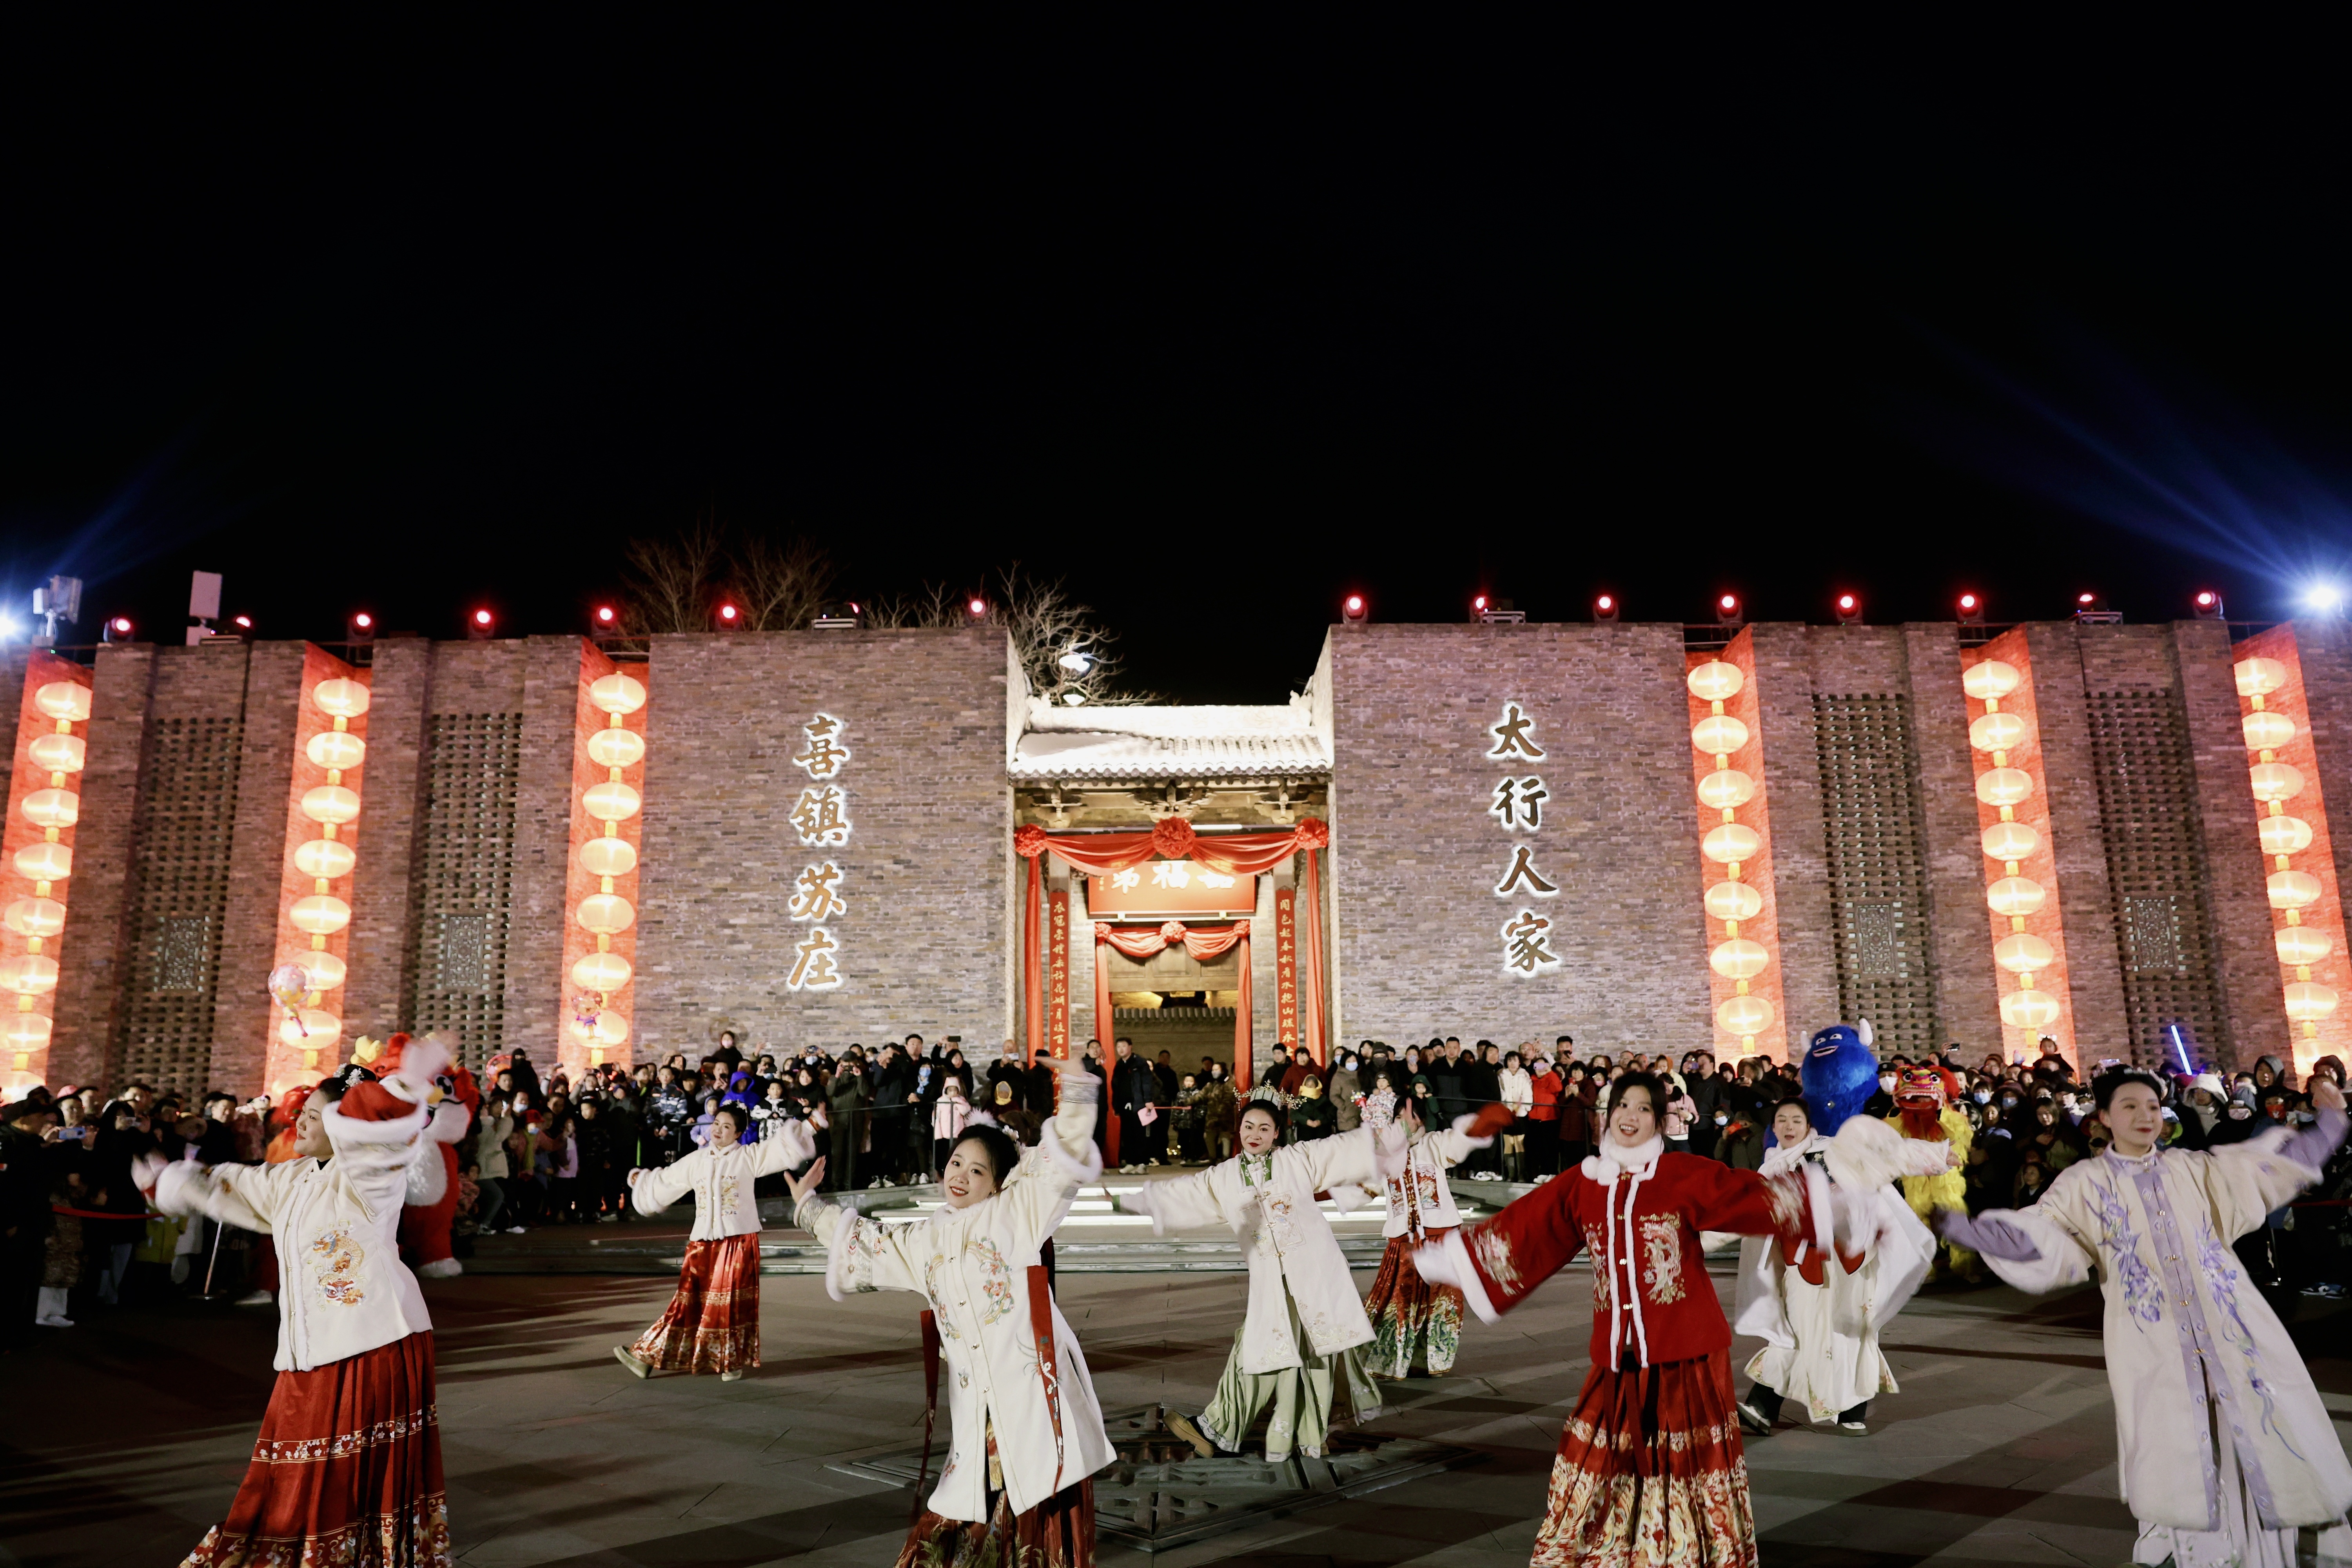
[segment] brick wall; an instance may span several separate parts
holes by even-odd
[[[228,896],[220,940],[209,1084],[249,1094],[262,1086],[268,1038],[278,1013],[265,983],[276,959],[305,644],[286,642],[245,644],[244,727],[231,853]],[[226,665],[237,657],[236,647],[224,639],[188,650],[199,659]],[[340,1061],[347,1052],[351,1033],[343,1039],[321,1062]]]
[[[348,973],[341,998],[346,1037],[385,1037],[401,1025],[405,958],[415,935],[411,883],[423,801],[426,710],[435,665],[435,645],[419,637],[383,640],[373,649],[362,817],[354,825],[357,859],[352,875],[352,922],[349,929]]]
[[[2290,1039],[2266,889],[2267,866],[2260,851],[2255,803],[2249,788],[2250,754],[2245,747],[2228,627],[2220,622],[2177,622],[2172,628],[2177,675],[2195,768],[2207,868],[2209,902],[2231,1039],[2242,1066]]]
[[[699,1048],[728,1026],[760,1043],[840,1045],[913,1033],[992,1043],[1002,1036],[1010,865],[1009,793],[1004,780],[1006,640],[1001,632],[971,631],[831,631],[655,637],[652,644],[635,1026],[639,1052]],[[787,819],[811,778],[790,760],[806,744],[802,729],[820,710],[844,721],[852,760],[840,775],[853,826],[848,844],[828,851],[805,847]],[[829,858],[841,867],[848,912],[830,923],[844,982],[833,991],[789,991],[785,982],[806,927],[786,917],[794,882],[804,865]]]
[[[1991,952],[1979,807],[1974,793],[1974,759],[1968,735],[1970,712],[1963,686],[1957,626],[1913,623],[1903,627],[1914,748],[1922,811],[1928,888],[1930,956],[1935,974],[1938,1030],[1943,1038],[1978,1052],[1998,1049],[2002,1037],[1997,974]]]
[[[102,647],[96,658],[91,720],[88,729],[73,880],[58,990],[53,994],[55,1026],[48,1065],[53,1081],[115,1080],[114,1030],[127,930],[131,827],[157,649],[142,644]]]
[[[1339,963],[1335,1038],[1409,1041],[1447,1032],[1513,1041],[1574,1034],[1581,1049],[1664,1048],[1678,1053],[1710,1041],[1709,994],[1680,628],[1626,626],[1378,626],[1334,628],[1328,641],[1335,739],[1330,865]],[[1550,946],[1562,962],[1526,979],[1505,971],[1501,929],[1523,907],[1551,920]],[[1550,795],[1535,833],[1506,833],[1487,808],[1505,774],[1541,776]],[[1514,700],[1534,720],[1543,761],[1490,761],[1491,728]],[[1560,892],[1548,899],[1494,893],[1520,843]]]

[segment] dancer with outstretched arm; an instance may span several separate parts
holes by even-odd
[[[437,1040],[411,1043],[400,1070],[379,1082],[362,1068],[344,1067],[309,1094],[294,1123],[292,1157],[276,1164],[202,1166],[191,1156],[170,1163],[143,1155],[136,1177],[164,1214],[197,1215],[272,1237],[278,1261],[277,1376],[253,1458],[227,1513],[187,1558],[183,1568],[259,1568],[265,1564],[388,1563],[441,1568],[451,1561],[435,1394],[433,1328],[416,1279],[400,1260],[396,1235],[411,1163],[421,1156],[439,1161],[439,1145],[425,1142],[433,1079],[449,1059]]]
[[[1630,1072],[1612,1083],[1597,1153],[1485,1221],[1460,1228],[1414,1256],[1425,1279],[1460,1287],[1475,1314],[1492,1324],[1581,1252],[1590,1251],[1594,1274],[1591,1371],[1563,1428],[1532,1562],[1536,1568],[1648,1568],[1667,1563],[1748,1568],[1758,1561],[1754,1522],[1727,1362],[1731,1334],[1706,1268],[1701,1232],[1788,1236],[1857,1256],[1875,1246],[1878,1211],[1844,1196],[1874,1189],[1927,1161],[1885,1123],[1853,1117],[1829,1146],[1826,1174],[1803,1167],[1770,1177],[1664,1149],[1661,1125],[1667,1092],[1654,1075]],[[1933,1145],[1935,1163],[1946,1162],[1946,1145]]]
[[[633,1170],[628,1177],[634,1204],[642,1215],[656,1214],[690,1193],[695,1203],[695,1218],[676,1292],[665,1311],[632,1345],[614,1348],[620,1364],[642,1379],[656,1372],[716,1373],[722,1382],[735,1382],[761,1364],[759,1293],[761,1224],[753,1188],[757,1178],[791,1170],[814,1156],[814,1137],[803,1121],[784,1120],[772,1136],[751,1145],[740,1141],[751,1121],[747,1108],[730,1101],[715,1110],[708,1142],[668,1166]]]
[[[2298,1132],[2277,1127],[2243,1142],[2201,1152],[2162,1147],[2162,1084],[2150,1072],[2122,1068],[2098,1076],[2093,1092],[2113,1140],[2102,1154],[2067,1167],[2031,1208],[1977,1215],[1940,1210],[1930,1222],[1947,1240],[1979,1252],[2006,1283],[2037,1294],[2082,1282],[2095,1267],[2105,1299],[2105,1352],[2117,1417],[2123,1500],[2141,1526],[2133,1562],[2188,1568],[2294,1568],[2297,1528],[2315,1528],[2322,1563],[2352,1561],[2352,1468],[2298,1348],[2242,1270],[2231,1245],[2315,1182],[2347,1130],[2343,1091],[2322,1075],[2311,1088],[2317,1124]]]
[[[1102,1159],[1092,1139],[1102,1082],[1079,1070],[1060,1078],[1060,1103],[1028,1160],[1003,1130],[984,1125],[967,1126],[950,1149],[940,1181],[944,1205],[916,1224],[885,1226],[815,1195],[825,1162],[791,1181],[797,1221],[828,1248],[827,1290],[836,1300],[861,1291],[904,1290],[925,1297],[927,1345],[933,1335],[946,1370],[951,1426],[950,1458],[898,1553],[898,1568],[1089,1568],[1095,1559],[1092,1475],[1115,1458],[1079,1343],[1053,1300],[1040,1253],[1081,1186],[1100,1179]]]

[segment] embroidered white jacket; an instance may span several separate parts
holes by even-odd
[[[310,1371],[433,1328],[420,1289],[399,1257],[396,1237],[411,1163],[421,1152],[438,1163],[440,1145],[421,1140],[431,1109],[418,1102],[411,1114],[394,1121],[354,1121],[327,1106],[322,1117],[335,1156],[326,1163],[305,1157],[269,1165],[220,1165],[208,1170],[188,1160],[166,1165],[156,1181],[155,1204],[167,1215],[206,1215],[218,1222],[276,1237],[280,1326],[273,1365],[279,1371]],[[383,1084],[403,1100],[415,1098],[397,1079]]]
[[[640,1213],[651,1215],[661,1211],[691,1192],[697,1213],[689,1238],[698,1242],[759,1233],[761,1229],[753,1187],[755,1178],[792,1170],[814,1157],[814,1139],[803,1121],[785,1121],[761,1142],[748,1145],[734,1142],[716,1150],[706,1144],[667,1166],[642,1169],[632,1176],[632,1195]]]
[[[1140,1192],[1121,1196],[1121,1208],[1151,1216],[1155,1235],[1223,1223],[1240,1238],[1250,1271],[1249,1300],[1242,1342],[1242,1371],[1255,1374],[1301,1366],[1304,1357],[1289,1333],[1286,1288],[1316,1356],[1328,1356],[1375,1338],[1339,1245],[1314,1194],[1371,1185],[1380,1181],[1371,1127],[1278,1148],[1263,1156],[1236,1155],[1198,1174],[1147,1183]]]
[[[1459,1128],[1468,1126],[1473,1117],[1458,1117],[1456,1129],[1423,1131],[1412,1140],[1406,1155],[1404,1169],[1385,1179],[1386,1215],[1382,1233],[1388,1239],[1409,1236],[1418,1241],[1426,1231],[1452,1229],[1461,1224],[1445,1170],[1463,1162],[1473,1150],[1491,1145],[1492,1139],[1472,1139]]]
[[[986,1517],[986,1438],[992,1426],[1006,1491],[1014,1512],[1024,1512],[1114,1461],[1115,1457],[1079,1343],[1056,1306],[1050,1308],[1057,1397],[1049,1399],[1034,1337],[1029,1271],[1080,1186],[1099,1179],[1102,1163],[1092,1139],[1101,1080],[1073,1072],[1063,1077],[1060,1108],[1044,1128],[1042,1141],[993,1197],[962,1209],[940,1208],[915,1224],[885,1224],[814,1197],[802,1203],[795,1219],[829,1247],[827,1289],[836,1300],[858,1291],[905,1290],[923,1295],[936,1316],[950,1420],[949,1458],[927,1506],[941,1517],[973,1522]]]

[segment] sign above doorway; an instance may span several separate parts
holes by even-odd
[[[1092,920],[1160,918],[1194,919],[1244,918],[1255,911],[1255,876],[1222,873],[1188,858],[1150,860],[1109,874],[1088,876],[1088,913]]]

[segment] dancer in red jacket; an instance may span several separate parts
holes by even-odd
[[[1877,1215],[1814,1175],[1796,1172],[1769,1178],[1693,1155],[1664,1152],[1659,1119],[1667,1093],[1654,1076],[1633,1072],[1614,1082],[1597,1153],[1485,1222],[1454,1231],[1414,1258],[1426,1279],[1460,1286],[1474,1312],[1492,1323],[1583,1250],[1591,1253],[1594,1279],[1591,1370],[1564,1426],[1532,1563],[1538,1568],[1668,1564],[1751,1566],[1759,1558],[1727,1355],[1731,1334],[1704,1264],[1702,1231],[1782,1237],[1797,1250],[1834,1246],[1852,1258],[1874,1245]],[[1831,1174],[1846,1192],[1869,1193],[1923,1159],[1885,1124],[1853,1117],[1830,1148]]]

